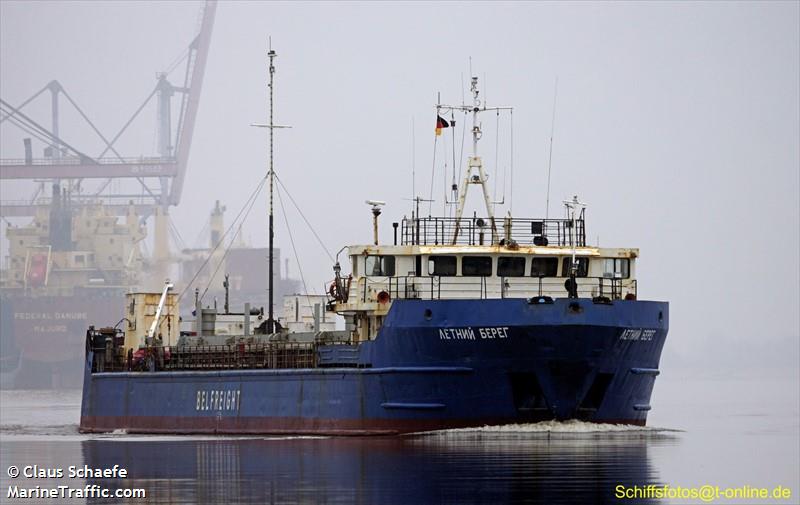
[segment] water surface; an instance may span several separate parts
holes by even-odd
[[[454,430],[398,437],[366,438],[308,437],[215,437],[137,436],[121,433],[88,436],[77,433],[80,392],[2,392],[0,418],[2,503],[22,503],[7,497],[8,485],[85,487],[94,484],[107,488],[143,488],[147,499],[99,500],[106,503],[366,503],[494,503],[621,503],[614,494],[618,486],[668,485],[673,486],[784,486],[792,489],[792,500],[762,500],[758,503],[797,503],[800,444],[796,382],[791,375],[757,380],[729,377],[699,377],[658,384],[649,428],[566,422]],[[8,465],[31,466],[67,469],[70,465],[109,468],[116,464],[129,470],[127,479],[10,479],[6,473]],[[625,500],[625,503],[666,503],[670,500]],[[753,500],[722,500],[715,503],[747,503]],[[75,499],[67,503],[83,503],[87,500]],[[686,500],[671,500],[675,503],[694,503]]]

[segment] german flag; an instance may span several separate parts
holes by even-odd
[[[438,115],[437,116],[436,128],[435,130],[436,136],[440,136],[442,134],[442,130],[443,128],[447,128],[450,126],[449,122],[445,119]]]

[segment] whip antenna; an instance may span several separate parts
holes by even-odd
[[[415,162],[416,158],[415,149],[415,119],[412,115],[411,122],[411,158],[412,180],[412,199],[416,196],[415,183]]]
[[[551,125],[551,132],[549,144],[548,169],[547,182],[546,205],[546,210],[545,219],[549,219],[549,209],[550,187],[551,175],[552,157],[553,143],[555,119],[557,94],[558,78],[556,75],[554,91]]]

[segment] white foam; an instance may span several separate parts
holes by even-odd
[[[423,434],[430,435],[487,434],[556,434],[573,435],[626,433],[635,434],[642,434],[672,432],[678,432],[682,430],[656,427],[616,424],[594,423],[576,420],[559,421],[551,420],[536,423],[499,425],[493,426],[487,425],[479,427],[451,429],[427,432]]]

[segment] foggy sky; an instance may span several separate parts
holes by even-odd
[[[294,127],[277,133],[276,170],[333,254],[344,245],[371,241],[371,216],[365,198],[388,201],[381,219],[382,241],[391,241],[391,222],[410,214],[413,118],[417,193],[427,198],[432,165],[434,108],[439,91],[443,102],[460,103],[470,58],[489,105],[514,105],[514,216],[543,216],[554,81],[558,78],[550,215],[560,215],[559,201],[575,194],[588,203],[588,239],[607,247],[639,247],[639,298],[671,301],[671,331],[666,351],[685,355],[720,342],[770,341],[799,335],[800,252],[800,10],[798,2],[720,3],[311,3],[220,2],[217,13],[182,202],[170,212],[188,247],[193,245],[217,198],[227,205],[231,220],[267,169],[266,131],[248,125],[267,120],[266,53],[268,36],[277,52],[276,122]],[[113,134],[154,87],[156,72],[164,70],[190,41],[198,25],[199,2],[4,2],[0,3],[0,96],[17,105],[52,79],[58,79],[105,134]],[[331,262],[293,209],[287,209],[307,284],[318,291],[332,275]],[[126,156],[155,153],[155,108],[150,108],[137,121],[120,149]],[[266,245],[266,198],[263,192],[245,228],[245,238],[254,245]],[[64,112],[61,129],[67,141],[95,153],[101,145],[85,127],[67,127],[77,116]],[[485,117],[482,149],[491,180],[502,180],[503,167],[494,167],[494,117]],[[22,157],[22,133],[6,124],[0,130],[3,157]],[[509,170],[509,124],[501,122],[499,162]],[[277,240],[284,257],[293,257],[282,215],[277,216]],[[437,156],[434,214],[441,212],[442,151]],[[49,125],[47,99],[40,99],[25,110]],[[4,181],[2,198],[33,193]]]

